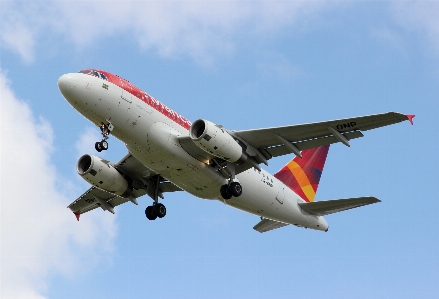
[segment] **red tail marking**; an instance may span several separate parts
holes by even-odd
[[[314,199],[329,149],[329,145],[323,146],[302,151],[302,158],[296,157],[292,160],[280,170],[274,176],[281,181],[298,195],[308,202],[312,202]]]

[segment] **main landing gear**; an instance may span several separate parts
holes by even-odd
[[[229,175],[222,169],[218,162],[213,159],[213,161],[218,167],[218,171],[225,177],[229,176],[228,183],[229,184],[222,185],[220,189],[220,193],[222,197],[226,200],[230,199],[232,196],[237,197],[241,196],[242,192],[242,187],[240,183],[236,181],[235,182],[236,165],[232,163],[228,162],[227,163],[227,169],[229,173]]]
[[[153,206],[149,206],[145,209],[145,213],[146,217],[150,220],[154,220],[158,217],[159,218],[163,218],[166,214],[166,208],[163,204],[159,203],[154,203]]]
[[[109,121],[108,124],[101,123],[100,128],[102,136],[102,140],[100,142],[96,142],[95,145],[95,149],[99,152],[101,152],[103,150],[107,150],[108,148],[108,143],[106,140],[108,139],[111,132],[114,128],[114,127]]]
[[[220,191],[222,197],[227,200],[229,199],[233,196],[235,197],[239,197],[242,193],[242,187],[240,183],[238,182],[229,182],[229,184],[224,184],[226,185],[221,186]]]
[[[153,185],[154,189],[152,195],[154,202],[152,206],[148,206],[145,210],[145,214],[148,219],[150,220],[154,220],[158,218],[163,218],[166,214],[166,208],[163,204],[158,202],[159,192],[160,176],[156,176],[156,179]]]

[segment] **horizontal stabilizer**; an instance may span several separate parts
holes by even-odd
[[[287,226],[288,224],[268,219],[263,219],[257,224],[253,227],[253,229],[261,233],[265,232],[282,227]]]
[[[380,200],[374,197],[361,197],[357,198],[353,198],[334,200],[315,202],[298,203],[303,210],[307,212],[318,216],[322,216],[342,211],[359,207],[375,203],[380,202]]]

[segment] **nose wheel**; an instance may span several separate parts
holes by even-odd
[[[96,142],[95,145],[95,149],[99,152],[101,152],[103,150],[107,150],[108,148],[108,142],[104,140],[100,142]]]
[[[103,151],[108,149],[108,143],[106,140],[108,139],[111,132],[114,128],[114,127],[109,121],[108,124],[101,123],[100,127],[102,138],[103,139],[99,142],[96,142],[95,145],[95,149],[99,152]]]

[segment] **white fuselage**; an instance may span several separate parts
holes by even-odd
[[[219,190],[228,181],[217,170],[206,163],[198,160],[187,153],[180,144],[177,137],[189,135],[188,130],[174,119],[161,111],[163,105],[157,104],[158,110],[155,105],[150,105],[116,85],[96,77],[80,73],[70,73],[62,76],[58,82],[60,88],[64,96],[73,107],[84,116],[98,126],[102,123],[110,122],[115,126],[111,134],[123,142],[132,155],[147,167],[182,189],[198,197],[206,199],[217,199],[231,206],[262,217],[295,225],[325,231],[329,227],[323,217],[311,215],[302,210],[297,203],[305,201],[272,175],[263,170],[259,171],[253,168],[241,173],[236,176],[242,186],[243,192],[241,196],[225,200],[221,196]],[[108,87],[103,88],[103,81]]]

